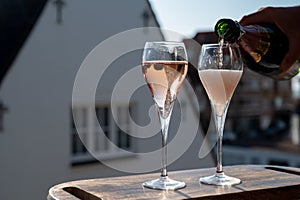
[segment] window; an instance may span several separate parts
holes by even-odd
[[[6,106],[1,102],[3,101],[0,101],[0,133],[4,131],[4,115],[7,110],[8,110]]]
[[[87,153],[87,150],[84,144],[85,142],[86,144],[86,137],[87,127],[85,121],[87,117],[86,115],[87,109],[84,107],[80,108],[73,109],[73,116],[76,120],[77,118],[77,130],[75,125],[74,118],[72,121],[72,154],[75,155],[79,154],[83,154]]]
[[[117,158],[132,155],[133,147],[132,137],[126,133],[130,133],[130,106],[120,104],[112,107],[106,104],[101,104],[94,106],[77,106],[72,108],[73,113],[71,113],[72,118],[72,125],[71,129],[72,133],[72,163],[77,164],[95,161],[95,157],[99,159],[106,159]],[[116,119],[113,118],[112,109],[116,109],[117,113]],[[120,150],[128,150],[125,152]],[[95,117],[95,112],[96,114],[96,120]]]

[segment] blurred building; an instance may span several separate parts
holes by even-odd
[[[228,112],[225,126],[224,137],[224,155],[224,164],[277,164],[295,166],[300,166],[299,125],[299,118],[295,118],[294,112],[297,105],[297,94],[299,97],[299,81],[298,77],[288,81],[276,81],[270,78],[262,76],[244,67],[244,73],[240,82],[232,98]],[[218,39],[215,33],[211,32],[199,32],[194,38],[184,40],[187,47],[190,61],[189,78],[198,93],[198,98],[202,103],[200,112],[202,124],[205,132],[208,128],[210,120],[210,107],[208,99],[198,76],[197,66],[200,49],[191,44],[195,41],[200,44],[209,43],[217,43]],[[293,117],[294,123],[291,122]]]
[[[142,49],[136,49],[121,55],[113,61],[105,71],[98,84],[95,96],[95,106],[86,101],[86,92],[91,88],[86,88],[78,93],[80,99],[76,102],[72,102],[72,94],[75,78],[81,64],[90,52],[101,42],[119,33],[137,28],[143,28],[142,32],[130,41],[122,41],[104,50],[113,53],[133,42],[138,43],[142,47],[147,40],[164,40],[160,29],[150,32],[146,27],[159,27],[154,14],[148,1],[134,0],[136,1],[62,0],[40,1],[36,0],[16,1],[5,0],[0,2],[1,18],[1,52],[5,56],[1,57],[0,114],[0,189],[1,199],[45,199],[49,188],[53,185],[71,180],[112,176],[129,174],[106,166],[96,159],[112,163],[116,166],[130,168],[140,166],[141,171],[151,171],[151,164],[156,163],[160,167],[160,155],[150,159],[146,156],[136,155],[136,152],[146,153],[161,148],[161,138],[157,115],[151,107],[153,103],[147,86],[139,87],[132,95],[130,101],[125,101],[132,85],[123,85],[124,89],[117,100],[111,100],[112,93],[115,85],[127,72],[131,73],[132,82],[143,79],[141,71],[130,71],[134,67],[140,65]],[[195,101],[193,95],[188,94],[188,84],[185,83],[179,96],[181,103],[175,106],[170,129],[170,141],[174,138],[178,132],[183,132],[186,139],[191,133],[191,127],[198,127],[199,116],[190,102]],[[183,147],[187,149],[181,157],[170,165],[169,170],[205,167],[214,165],[214,161],[210,153],[205,159],[199,160],[198,153],[201,142],[202,133],[201,128],[195,139],[189,147],[185,140],[175,144],[177,149],[169,152],[170,157]],[[141,135],[151,134],[150,138],[133,137],[125,132],[132,133],[134,125],[129,119],[133,118],[137,126],[146,127],[151,121],[149,113],[156,117],[157,133],[148,133],[149,129],[139,129]],[[84,82],[98,76],[94,73],[92,77],[87,76]],[[98,61],[96,67],[100,69],[104,67],[102,63]],[[185,132],[178,130],[181,125],[187,128]],[[112,115],[112,110],[117,112],[117,120]],[[105,140],[100,132],[105,134],[109,140]],[[102,130],[97,126],[97,121],[101,124]],[[96,118],[92,115],[96,111]],[[91,156],[89,149],[95,157]]]

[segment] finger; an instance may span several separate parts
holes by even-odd
[[[265,8],[260,8],[259,11],[256,12],[249,15],[244,16],[240,21],[240,24],[243,26],[253,24],[265,23],[272,22],[271,12],[272,13],[274,9],[273,7],[267,7]]]

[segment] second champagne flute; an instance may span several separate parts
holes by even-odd
[[[222,164],[222,143],[223,131],[227,112],[231,98],[238,83],[242,75],[243,69],[243,64],[238,45],[221,44],[206,44],[202,45],[199,61],[199,65],[198,67],[200,79],[205,89],[210,101],[217,131],[217,169],[215,175],[199,178],[202,183],[217,185],[233,185],[238,184],[242,181],[238,178],[230,177],[224,174]]]
[[[169,190],[174,190],[182,188],[186,185],[184,182],[173,180],[168,178],[167,169],[167,141],[169,124],[175,100],[187,73],[188,66],[186,50],[184,44],[180,42],[146,42],[143,53],[142,68],[143,75],[146,81],[158,112],[161,126],[162,142],[162,166],[160,178],[143,183],[143,186],[154,189]]]

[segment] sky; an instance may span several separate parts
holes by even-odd
[[[149,0],[155,13],[161,28],[170,30],[179,34],[175,34],[165,33],[166,40],[180,41],[184,38],[193,38],[197,32],[206,31],[213,31],[213,28],[218,19],[223,18],[229,18],[237,20],[240,20],[244,15],[252,13],[263,7],[272,6],[276,7],[281,6],[287,7],[288,6],[300,5],[300,0],[204,0]]]

